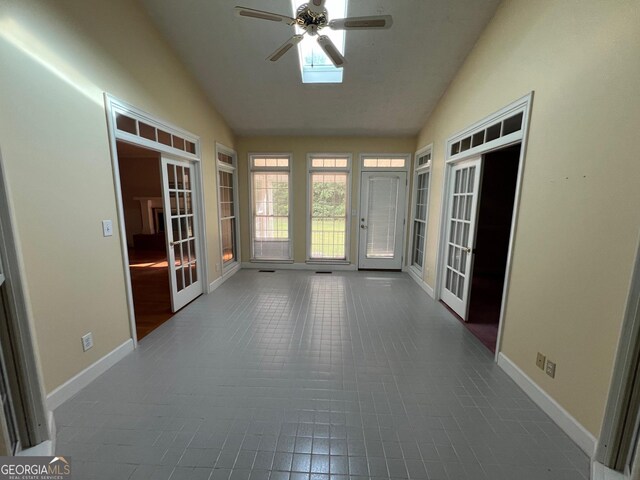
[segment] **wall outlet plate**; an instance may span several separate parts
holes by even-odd
[[[82,341],[83,349],[85,352],[93,347],[93,341],[92,332],[90,332],[85,335],[81,337]]]
[[[536,363],[537,367],[544,371],[545,368],[545,362],[546,358],[545,355],[544,355],[539,352],[538,351],[537,356]]]
[[[547,361],[546,366],[546,372],[551,378],[555,378],[556,366],[555,362]]]

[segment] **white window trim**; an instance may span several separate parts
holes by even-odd
[[[348,153],[307,153],[307,185],[306,220],[306,263],[323,264],[350,264],[351,236],[351,206],[352,184],[352,154]],[[347,173],[346,225],[345,246],[345,259],[325,259],[311,258],[311,194],[311,175],[316,172],[326,172]],[[312,160],[315,158],[343,158],[347,159],[347,167],[312,167]]]
[[[408,173],[410,170],[411,157],[412,155],[408,153],[362,153],[359,155],[360,159],[360,171],[405,171]],[[400,167],[364,167],[364,160],[368,158],[376,158],[405,159],[405,164],[404,168]]]
[[[408,268],[418,275],[420,279],[423,279],[424,268],[426,261],[426,250],[428,229],[431,189],[433,153],[433,145],[432,143],[416,151],[414,158],[414,168],[412,182],[411,208],[409,232],[409,250],[407,253],[407,260],[406,264]],[[415,216],[416,212],[417,186],[418,174],[429,173],[429,178],[427,186],[426,212],[425,225],[425,233],[423,245],[423,256],[422,268],[419,268],[413,264],[414,248],[413,241]],[[427,154],[431,154],[430,160],[424,165],[418,165],[419,158]]]
[[[265,153],[261,152],[248,152],[248,173],[250,212],[250,249],[251,255],[250,262],[257,263],[293,263],[293,247],[294,243],[293,214],[293,193],[292,189],[293,169],[293,154],[289,152],[276,153],[272,152]],[[255,237],[255,228],[254,221],[255,217],[253,191],[253,172],[287,172],[289,175],[289,259],[258,259],[254,258],[253,244]],[[289,167],[254,167],[252,159],[256,157],[267,158],[276,158],[289,157]]]
[[[240,217],[238,198],[238,177],[237,152],[231,148],[227,147],[220,143],[216,142],[216,179],[218,203],[218,217],[219,233],[220,255],[220,263],[223,276],[238,268],[241,262]],[[220,193],[219,174],[221,171],[233,174],[233,197],[235,225],[235,244],[235,261],[229,263],[225,265],[223,259],[222,228],[222,217]],[[219,152],[232,157],[233,161],[232,165],[221,162],[218,158]]]

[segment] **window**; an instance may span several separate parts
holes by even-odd
[[[351,156],[346,154],[332,154],[328,155],[312,154],[309,158],[309,190],[308,256],[309,261],[348,261],[348,256],[350,188],[350,174]]]
[[[423,270],[426,241],[430,179],[431,153],[431,146],[416,154],[414,182],[413,189],[412,226],[410,266],[421,275]]]
[[[219,207],[220,229],[223,271],[239,261],[239,236],[238,231],[239,227],[238,212],[236,160],[236,152],[218,145],[217,150],[218,183],[219,187]]]
[[[380,169],[393,170],[405,170],[409,161],[409,155],[378,155],[368,154],[366,155],[362,155],[362,168],[366,170],[376,170]]]
[[[290,197],[290,169],[291,159],[290,155],[260,154],[250,155],[252,210],[252,260],[291,260]]]
[[[450,151],[451,156],[456,155],[489,142],[522,130],[523,124],[524,113],[522,111],[503,120],[497,122],[484,129],[478,131],[469,135],[462,139],[451,144]]]

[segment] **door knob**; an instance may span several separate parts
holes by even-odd
[[[363,229],[367,229],[367,226],[363,225],[360,225],[360,228]]]
[[[467,252],[465,253],[469,253],[471,252],[471,248],[467,247],[461,247],[463,251]]]

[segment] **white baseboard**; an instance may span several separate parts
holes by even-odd
[[[47,408],[52,411],[71,398],[99,376],[118,362],[128,354],[134,350],[133,339],[128,340],[100,359],[55,389],[47,395],[46,402]]]
[[[210,283],[208,289],[208,293],[211,293],[223,284],[227,280],[241,269],[241,265],[238,263],[228,270],[229,271],[224,272],[222,276]]]
[[[568,412],[541,388],[514,363],[502,353],[498,354],[498,364],[503,370],[531,399],[535,403],[585,452],[590,458],[594,457],[596,445],[596,438]]]
[[[415,282],[432,298],[435,298],[435,294],[433,288],[427,284],[424,280],[417,275],[412,268],[408,267],[403,271],[408,273]]]
[[[248,269],[260,269],[283,270],[314,270],[351,271],[357,271],[357,265],[353,264],[341,264],[319,263],[280,263],[258,262],[242,262],[241,267]]]

